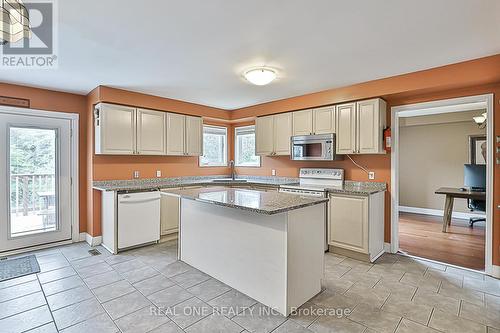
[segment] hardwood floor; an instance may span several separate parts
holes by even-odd
[[[452,219],[452,224],[447,233],[442,233],[442,217],[410,213],[400,213],[399,224],[399,235],[400,249],[409,254],[446,263],[468,268],[479,270],[484,270],[485,243],[485,234],[484,223],[476,223],[472,229],[468,225],[468,220],[456,219]]]

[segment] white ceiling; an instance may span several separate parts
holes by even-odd
[[[1,81],[85,94],[99,84],[228,109],[232,109],[429,68],[500,53],[500,0],[311,0],[177,0],[104,0],[59,0],[59,68],[55,70],[0,70]],[[266,64],[279,70],[279,79],[268,86],[259,87],[248,84],[240,75],[245,68]]]

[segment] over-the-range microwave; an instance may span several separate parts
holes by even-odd
[[[298,160],[325,161],[329,161],[343,158],[340,156],[336,155],[336,138],[334,132],[329,134],[295,136],[291,137],[291,160]]]

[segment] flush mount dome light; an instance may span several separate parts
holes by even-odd
[[[253,68],[248,70],[244,72],[244,76],[246,80],[253,84],[261,86],[266,85],[270,83],[276,78],[277,74],[275,70],[270,68],[264,67],[259,67],[257,68]]]

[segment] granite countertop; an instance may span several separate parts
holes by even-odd
[[[380,182],[366,182],[348,181],[344,181],[343,188],[327,188],[328,193],[337,193],[359,195],[368,195],[386,191],[387,187],[386,183]]]
[[[92,188],[103,191],[126,191],[149,190],[164,189],[177,187],[202,185],[258,185],[278,187],[284,185],[298,182],[298,178],[255,176],[239,176],[233,181],[225,174],[220,176],[199,176],[185,177],[144,179],[126,180],[94,181]]]
[[[215,187],[210,187],[189,189],[167,190],[161,192],[179,196],[182,198],[194,200],[213,204],[226,207],[239,209],[268,215],[272,215],[328,202],[327,198],[310,197],[284,193],[274,191],[269,192],[220,186]]]

